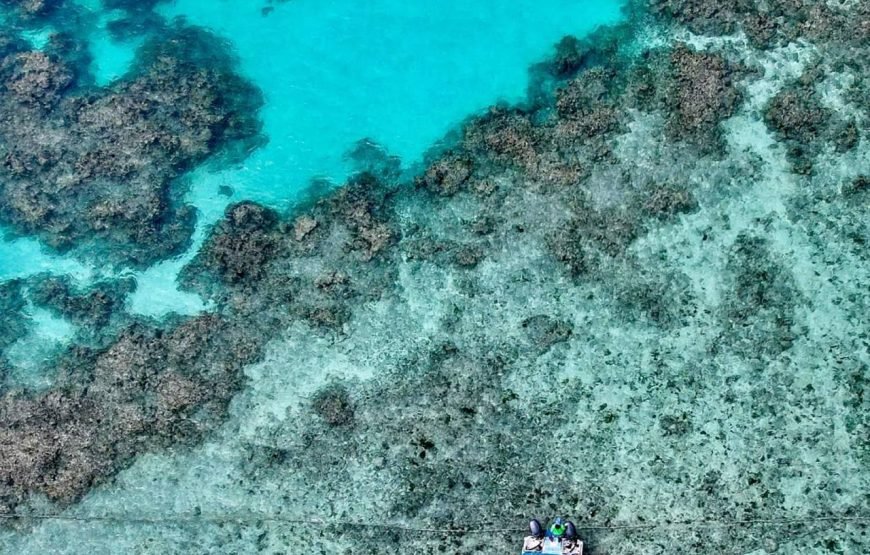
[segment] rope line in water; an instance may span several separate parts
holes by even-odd
[[[251,524],[270,522],[326,527],[375,528],[419,533],[440,534],[493,534],[511,532],[525,532],[527,528],[489,528],[482,526],[469,526],[461,528],[435,528],[417,527],[395,523],[374,523],[354,521],[332,521],[315,518],[303,518],[285,517],[278,515],[259,515],[255,513],[212,515],[181,515],[170,517],[133,517],[125,515],[84,515],[34,514],[22,515],[0,514],[0,519],[11,520],[54,520],[76,522],[112,522],[122,524],[171,524],[189,522]],[[593,523],[576,525],[576,529],[589,531],[600,530],[641,530],[667,528],[691,528],[745,526],[783,526],[822,523],[870,523],[870,516],[837,516],[782,519],[704,520],[694,520],[667,522],[613,524],[609,525]]]

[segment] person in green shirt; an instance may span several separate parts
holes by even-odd
[[[563,519],[557,516],[549,528],[546,534],[548,538],[553,539],[559,540],[564,538],[567,532],[567,525]]]

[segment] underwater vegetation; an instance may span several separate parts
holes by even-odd
[[[143,552],[282,552],[303,542],[310,553],[514,552],[526,518],[564,513],[576,521],[590,553],[860,553],[870,551],[870,318],[868,91],[870,87],[870,8],[864,2],[640,0],[628,4],[624,23],[555,44],[552,57],[530,69],[529,99],[520,105],[497,105],[464,121],[408,179],[389,152],[363,141],[354,155],[360,169],[342,186],[284,210],[243,199],[230,204],[178,281],[210,303],[206,313],[154,321],[127,314],[124,302],[136,284],[118,277],[82,289],[64,277],[41,275],[0,285],[0,515],[87,510],[142,503],[147,514],[217,515],[241,507],[256,514],[404,525],[407,529],[199,520],[143,524],[119,540],[110,523],[47,526],[12,518],[0,544],[26,550],[42,540],[94,546],[120,545]],[[239,161],[260,143],[261,91],[239,74],[221,39],[179,21],[152,31],[128,74],[102,89],[88,83],[70,50],[34,50],[13,36],[0,42],[0,219],[17,233],[38,237],[51,248],[143,267],[178,252],[190,241],[194,216],[177,183],[184,173],[212,158]],[[34,306],[73,323],[78,332],[49,362],[52,383],[43,389],[15,385],[7,352],[28,333]],[[56,16],[66,3],[5,2],[26,22]],[[477,525],[505,532],[424,535],[412,528],[459,529]],[[126,10],[149,22],[152,4]]]

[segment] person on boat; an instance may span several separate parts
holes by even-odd
[[[546,532],[546,536],[550,539],[556,540],[560,540],[564,538],[566,534],[567,530],[567,525],[561,517],[556,517],[553,522]]]

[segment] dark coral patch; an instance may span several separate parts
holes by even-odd
[[[23,312],[27,302],[23,294],[23,282],[16,280],[0,283],[0,352],[26,333],[27,325]]]
[[[812,86],[814,79],[806,74],[801,81],[783,89],[772,98],[765,110],[765,121],[785,142],[788,147],[788,156],[797,173],[808,173],[812,170],[813,160],[825,137],[831,114],[821,103],[819,96]]]
[[[30,280],[29,297],[34,304],[48,308],[60,316],[88,329],[100,329],[123,310],[126,297],[137,287],[133,278],[99,282],[82,291],[73,287],[68,278],[49,276],[41,276]]]
[[[732,293],[723,308],[722,321],[732,349],[752,358],[762,355],[774,356],[790,348],[799,333],[794,324],[794,312],[797,306],[805,302],[795,283],[790,270],[771,253],[765,239],[741,233],[731,250],[728,268],[732,273]]]
[[[858,44],[868,36],[868,11],[865,5],[856,9],[857,14],[847,14],[826,3],[813,0],[771,0],[764,2],[737,0],[644,0],[653,13],[666,20],[683,24],[696,33],[710,35],[733,34],[742,30],[757,47],[769,47],[784,44],[798,39],[854,41]]]
[[[0,217],[21,232],[35,235],[57,249],[95,245],[108,260],[143,265],[182,248],[189,239],[194,215],[191,209],[182,205],[171,183],[177,176],[218,151],[236,148],[235,158],[247,152],[256,140],[260,128],[255,114],[261,102],[259,92],[234,73],[229,58],[220,52],[221,44],[203,31],[180,27],[142,47],[133,73],[107,90],[79,91],[74,88],[73,71],[61,60],[37,51],[12,52],[0,61],[0,77],[5,93],[0,99],[4,116],[0,119],[0,176]]]
[[[73,73],[64,64],[42,52],[36,51],[18,53],[5,57],[0,64],[0,73],[6,93],[20,103],[30,106],[37,106],[43,109],[48,109],[54,106],[59,100],[63,91],[71,85],[73,80]]]
[[[733,114],[740,99],[740,95],[734,85],[733,75],[737,70],[722,57],[716,54],[697,52],[683,45],[678,45],[669,56],[673,77],[666,93],[671,114],[668,124],[671,135],[703,146],[718,144],[718,134],[717,129],[719,122]]]
[[[354,419],[354,408],[349,393],[345,387],[339,384],[333,384],[318,391],[312,401],[312,408],[323,421],[330,427],[346,426],[352,424]]]
[[[628,322],[633,322],[645,319],[664,329],[686,325],[697,312],[698,303],[691,289],[691,283],[686,276],[678,273],[653,269],[642,270],[642,269],[630,266],[622,271],[631,272],[634,277],[617,286],[616,299]]]
[[[473,163],[470,159],[460,156],[442,156],[428,167],[424,173],[416,179],[416,184],[427,189],[432,192],[445,196],[450,196],[456,193],[468,182],[473,170]]]
[[[33,493],[40,493],[57,502],[68,503],[77,499],[93,485],[126,465],[141,451],[197,439],[220,421],[231,397],[241,385],[241,366],[252,361],[257,352],[257,340],[215,316],[201,316],[163,330],[143,325],[134,325],[123,331],[112,345],[100,350],[74,348],[59,359],[57,384],[52,390],[42,393],[11,391],[0,396],[0,513],[7,513]]]
[[[340,222],[351,234],[350,241],[346,246],[352,251],[358,253],[366,262],[386,252],[389,247],[393,246],[397,238],[396,232],[389,223],[390,210],[388,201],[391,191],[371,173],[363,173],[351,179],[347,185],[320,205],[331,221]]]
[[[680,214],[692,213],[698,209],[698,203],[692,190],[688,187],[670,184],[666,184],[658,186],[651,186],[645,190],[639,201],[642,212],[661,221],[668,221]]]
[[[24,19],[34,19],[46,16],[58,8],[63,4],[64,0],[1,0],[0,4],[10,6],[15,9],[17,14]]]
[[[602,211],[589,208],[585,210],[578,210],[566,226],[551,236],[550,243],[551,251],[558,260],[566,265],[574,276],[586,276],[597,273],[609,266],[608,260],[623,255],[628,247],[641,233],[641,220],[631,213],[623,209],[610,209]]]
[[[219,223],[205,248],[204,265],[213,271],[216,276],[228,284],[259,280],[265,273],[264,266],[273,255],[278,247],[278,243],[274,235],[278,217],[272,210],[250,202],[243,202],[229,207],[226,211],[226,218]]]
[[[619,130],[621,118],[618,108],[613,101],[614,89],[612,83],[617,77],[613,69],[597,67],[582,73],[556,92],[555,107],[560,119],[555,128],[556,138],[571,143],[581,142],[587,143],[594,138],[604,136]]]
[[[573,335],[573,324],[569,321],[558,319],[542,314],[527,318],[521,322],[521,327],[529,340],[534,347],[542,352],[549,350],[553,345],[567,341]]]
[[[349,317],[350,307],[364,299],[377,299],[393,278],[394,266],[385,262],[392,257],[397,236],[391,220],[392,216],[389,200],[396,186],[380,182],[372,174],[363,173],[354,177],[348,185],[334,194],[303,208],[308,211],[288,220],[270,209],[251,202],[239,203],[228,208],[224,218],[216,225],[195,259],[182,272],[183,282],[208,298],[227,301],[231,292],[235,308],[246,314],[272,315],[274,327],[298,317],[324,329],[339,330]]]

